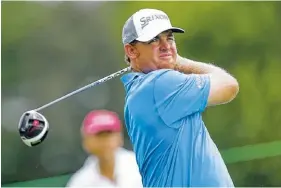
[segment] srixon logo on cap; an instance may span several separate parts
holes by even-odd
[[[169,20],[168,16],[167,15],[159,14],[155,14],[150,16],[140,18],[141,25],[142,29],[148,25],[151,21],[161,19],[161,20],[166,19],[164,20]]]

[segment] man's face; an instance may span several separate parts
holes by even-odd
[[[122,145],[122,137],[120,132],[115,132],[105,131],[107,132],[102,132],[92,135],[83,135],[83,146],[86,151],[91,154],[95,155],[99,157],[106,157],[107,155],[111,155],[116,149]]]
[[[129,51],[134,52],[132,53],[126,54],[132,59],[133,63],[132,62],[132,67],[138,71],[144,72],[148,72],[159,69],[169,68],[173,69],[175,63],[177,58],[177,50],[174,36],[173,35],[172,31],[166,31],[153,38],[151,41],[147,42],[137,42],[131,46],[133,48],[127,47],[127,53],[129,49]]]

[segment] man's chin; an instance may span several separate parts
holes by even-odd
[[[175,62],[171,59],[169,60],[164,60],[166,61],[162,60],[160,61],[158,65],[158,69],[174,69],[174,66]]]

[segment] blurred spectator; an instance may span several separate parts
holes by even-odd
[[[120,147],[123,145],[123,137],[121,131],[121,122],[117,114],[106,110],[90,111],[84,119],[81,129],[82,139],[83,139],[82,144],[85,151],[91,155],[86,160],[83,166],[72,176],[67,185],[67,187],[104,187],[102,186],[111,187],[142,187],[141,176],[140,176],[134,153]]]

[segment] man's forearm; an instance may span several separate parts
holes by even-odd
[[[208,74],[209,76],[211,85],[208,100],[208,106],[216,105],[220,104],[224,104],[234,99],[237,94],[239,90],[239,85],[236,79],[224,70],[220,68],[213,65],[194,61],[180,57],[179,57],[176,64],[175,69],[176,70],[186,74]]]
[[[228,74],[224,70],[211,64],[203,63],[187,59],[182,57],[178,57],[176,69],[177,70],[186,74],[192,74],[190,73],[199,74],[203,74],[220,73],[224,73]]]

